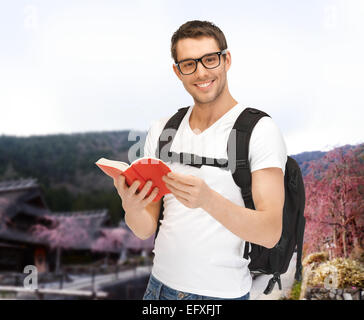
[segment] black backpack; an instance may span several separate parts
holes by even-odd
[[[297,257],[295,278],[298,282],[302,280],[302,251],[305,222],[304,214],[305,202],[305,191],[300,167],[294,159],[288,156],[286,164],[284,181],[285,191],[285,199],[283,213],[282,235],[278,243],[271,249],[252,243],[246,242],[244,250],[244,258],[251,260],[248,266],[250,271],[255,274],[269,274],[273,275],[263,293],[268,294],[272,291],[276,282],[282,290],[280,275],[286,272],[295,250],[297,251]],[[170,161],[183,163],[200,168],[203,165],[211,165],[230,171],[229,161],[235,161],[235,169],[232,175],[235,182],[240,188],[246,208],[255,209],[252,197],[251,186],[251,173],[248,155],[250,136],[255,125],[263,116],[270,116],[262,111],[252,108],[246,108],[239,116],[234,124],[236,144],[243,147],[236,149],[236,159],[231,159],[232,155],[227,147],[228,159],[214,159],[183,153],[170,152],[170,148],[177,130],[189,107],[179,108],[177,113],[168,120],[162,132],[168,129],[175,129],[168,132],[168,140],[164,140],[159,137],[156,157],[166,162]],[[155,235],[156,240],[159,229],[164,207],[162,202],[157,229]],[[228,139],[232,139],[233,129]],[[184,160],[189,159],[189,164]]]

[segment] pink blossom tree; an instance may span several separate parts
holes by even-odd
[[[122,227],[117,228],[107,229],[105,228],[101,230],[102,235],[97,238],[97,240],[92,243],[91,250],[98,252],[106,252],[105,263],[106,265],[107,263],[110,251],[116,252],[115,251],[123,253],[123,250],[125,250],[125,241],[129,235],[129,231]]]
[[[135,236],[129,228],[120,227],[118,228],[106,229],[102,229],[102,234],[92,245],[92,250],[100,252],[121,251],[121,255],[126,252],[127,249],[138,250],[147,250],[153,248],[153,236],[146,240],[142,240]]]
[[[128,233],[130,233],[124,228],[120,227],[118,228],[106,229],[106,228],[101,230],[102,236],[98,237],[96,241],[93,242],[91,247],[93,251],[103,252],[112,251],[118,251],[122,249],[124,243],[126,238],[128,237]]]
[[[127,239],[127,241],[125,245],[127,246],[127,248],[135,250],[148,250],[153,248],[154,244],[154,236],[152,236],[149,238],[145,240],[142,240],[131,233],[131,234]]]
[[[351,251],[363,247],[362,239],[364,230],[364,145],[360,145],[354,148],[346,150],[343,147],[335,149],[327,153],[323,159],[311,162],[310,167],[311,171],[304,179],[306,195],[306,207],[305,212],[306,220],[305,241],[306,249],[310,252],[324,250],[328,247],[333,249],[335,256],[340,256],[347,257]]]
[[[49,228],[41,224],[37,224],[32,227],[30,231],[35,238],[43,241],[47,241],[52,249],[57,249],[56,268],[56,273],[58,273],[60,269],[61,250],[74,247],[85,244],[90,241],[90,237],[88,231],[90,224],[90,220],[84,217],[81,219],[73,216],[67,217],[48,216],[46,218],[51,221],[51,225]]]

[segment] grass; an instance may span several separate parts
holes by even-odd
[[[302,282],[300,281],[295,280],[289,293],[288,292],[288,296],[285,296],[285,295],[278,300],[299,300],[300,295],[301,291],[301,286]]]
[[[302,282],[300,281],[295,280],[293,285],[291,289],[290,296],[290,300],[299,300],[300,295],[301,291],[301,286]]]

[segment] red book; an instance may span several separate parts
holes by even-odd
[[[159,201],[165,194],[172,193],[166,186],[161,177],[171,171],[169,167],[160,159],[149,157],[144,157],[133,161],[130,165],[124,162],[101,158],[95,163],[104,173],[113,178],[117,178],[120,174],[125,176],[126,184],[130,187],[135,180],[139,180],[141,183],[138,188],[138,191],[142,190],[146,182],[150,179],[153,183],[146,196],[148,196],[153,191],[154,187],[158,187],[159,189],[158,195],[152,200],[155,202]]]

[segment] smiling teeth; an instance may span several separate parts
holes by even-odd
[[[198,87],[206,87],[210,85],[212,81],[210,81],[210,82],[202,84],[197,84]]]

